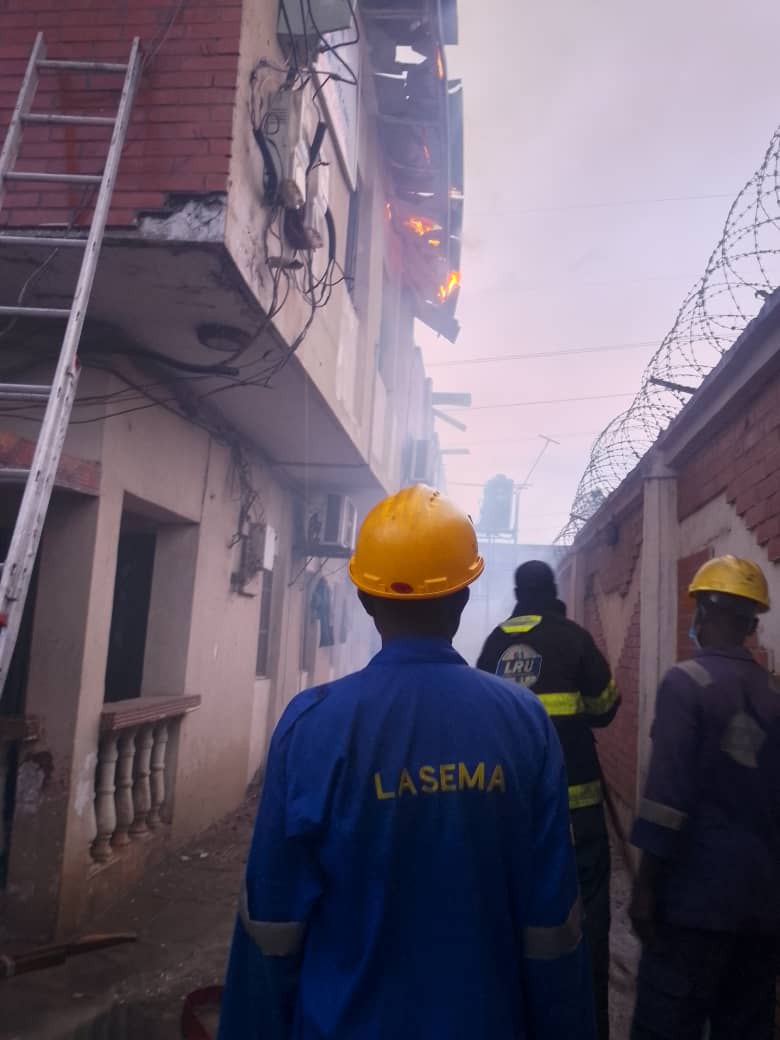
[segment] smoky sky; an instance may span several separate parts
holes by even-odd
[[[563,525],[594,437],[609,420],[629,404],[648,359],[672,324],[685,295],[698,279],[722,228],[731,200],[758,165],[780,115],[776,52],[780,31],[780,5],[770,0],[664,0],[650,5],[619,0],[567,0],[549,4],[496,0],[459,0],[460,45],[448,52],[449,74],[463,78],[465,105],[465,213],[458,341],[454,346],[418,325],[418,335],[436,391],[472,391],[474,409],[450,411],[469,426],[465,434],[436,421],[443,447],[469,447],[471,455],[447,457],[449,494],[477,516],[483,481],[499,471],[522,482],[542,447],[539,433],[555,438],[521,496],[519,539],[530,544],[551,541]],[[583,350],[604,346],[612,350],[495,362],[450,364],[474,358]],[[560,403],[514,404],[589,397]]]

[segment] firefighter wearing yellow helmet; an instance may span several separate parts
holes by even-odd
[[[659,686],[648,779],[631,840],[644,851],[630,913],[643,944],[632,1040],[700,1037],[708,1022],[714,1037],[770,1038],[773,1034],[776,956],[780,947],[780,697],[772,678],[743,644],[756,631],[758,616],[771,608],[766,576],[754,562],[726,555],[704,563],[688,588],[696,604],[690,631],[696,656],[671,668]]]
[[[260,1036],[328,1040],[384,1036],[408,1039],[594,1040],[594,1022],[569,826],[565,773],[558,740],[543,706],[526,689],[469,668],[451,646],[472,583],[484,569],[471,520],[437,490],[418,484],[380,502],[364,519],[348,571],[382,639],[382,649],[362,671],[299,694],[287,708],[273,736],[229,968],[219,1036],[223,1040]]]

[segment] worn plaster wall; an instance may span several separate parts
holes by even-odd
[[[238,551],[229,547],[236,529],[239,503],[229,452],[200,429],[163,410],[153,409],[105,422],[99,459],[103,476],[99,498],[56,497],[43,542],[40,583],[47,595],[38,596],[26,710],[43,720],[42,740],[25,749],[17,814],[14,822],[8,889],[4,897],[10,920],[30,935],[74,928],[86,909],[99,912],[100,899],[116,898],[128,878],[128,858],[119,856],[96,872],[89,850],[95,834],[94,785],[119,532],[123,508],[155,522],[158,531],[142,695],[198,693],[202,707],[186,717],[170,747],[169,792],[174,821],[168,836],[179,842],[236,806],[264,755],[269,730],[276,718],[275,689],[297,687],[300,673],[284,674],[291,662],[279,649],[303,611],[301,597],[286,590],[291,552],[291,493],[258,461],[252,472],[267,522],[278,532],[273,625],[272,679],[257,681],[255,674],[260,597],[237,595],[230,585]]]

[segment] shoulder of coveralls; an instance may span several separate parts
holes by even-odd
[[[659,692],[671,690],[678,696],[694,696],[717,680],[704,665],[698,663],[696,659],[678,661],[664,672],[659,684]]]
[[[308,716],[318,707],[332,700],[340,694],[356,688],[359,684],[365,670],[361,670],[350,674],[345,677],[314,687],[303,690],[290,701],[277,724],[274,735],[277,742],[281,739],[290,734],[300,720]]]

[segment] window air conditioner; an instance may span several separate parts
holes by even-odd
[[[325,517],[322,541],[325,545],[335,545],[348,549],[353,549],[355,544],[357,521],[357,512],[354,504],[347,496],[335,494],[328,494],[326,501]]]

